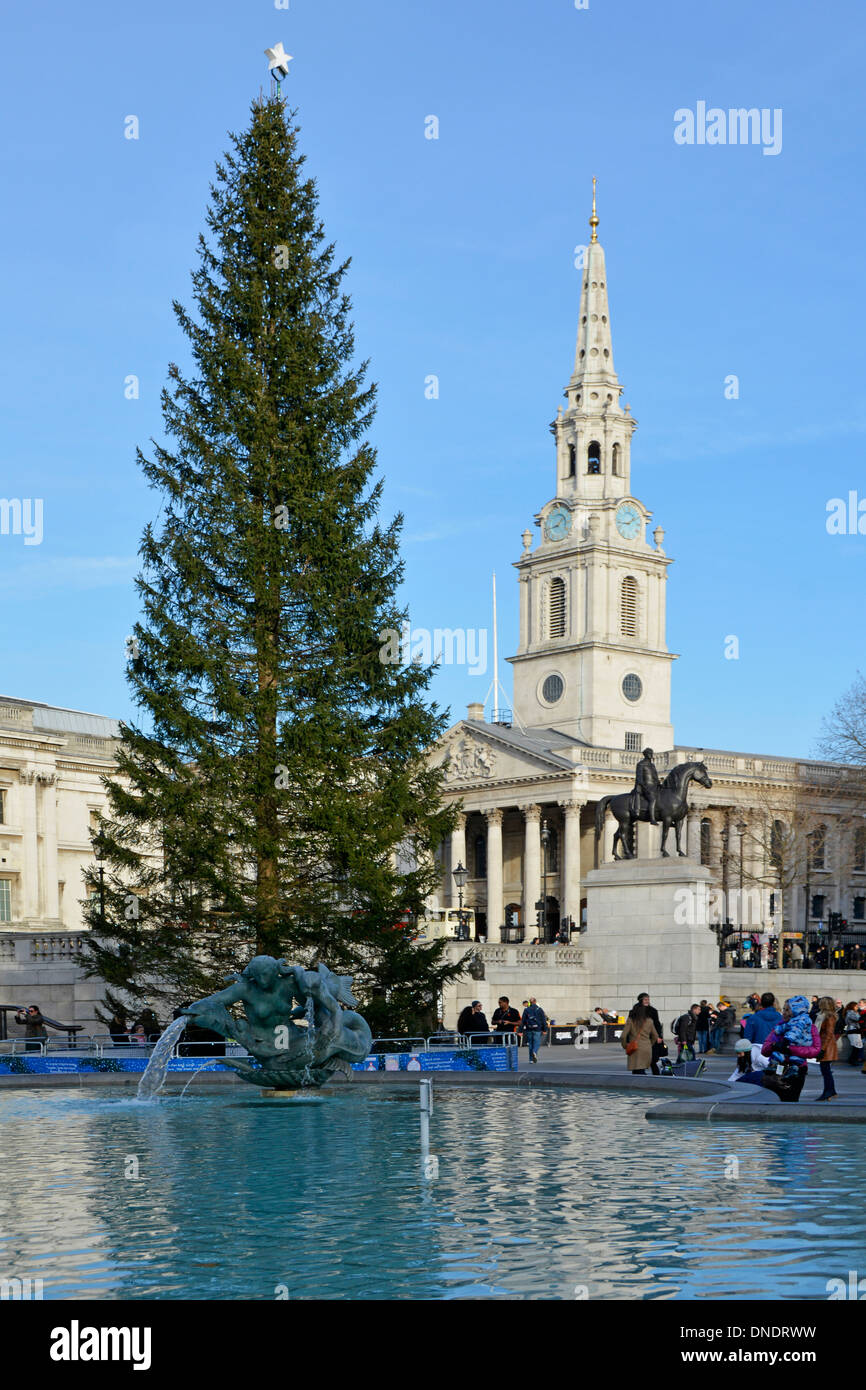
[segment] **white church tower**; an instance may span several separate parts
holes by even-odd
[[[524,553],[516,564],[520,583],[520,644],[513,658],[515,716],[526,729],[555,729],[592,746],[640,751],[645,746],[664,752],[675,745],[670,717],[670,669],[674,656],[667,651],[665,633],[666,573],[669,562],[662,547],[664,532],[658,527],[649,535],[650,510],[631,493],[631,438],[637,423],[619,401],[623,391],[614,368],[604,253],[598,238],[594,179],[591,239],[585,258],[574,369],[552,429],[556,442],[556,492],[535,518],[542,537],[534,551],[532,531],[523,532]]]

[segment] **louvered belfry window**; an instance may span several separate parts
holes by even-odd
[[[548,601],[548,635],[552,638],[560,638],[565,636],[566,608],[565,583],[561,577],[554,577],[550,583]]]
[[[638,587],[637,580],[632,576],[628,576],[622,580],[621,591],[621,635],[628,637],[638,637]]]

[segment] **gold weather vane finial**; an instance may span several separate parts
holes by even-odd
[[[597,228],[599,224],[599,220],[596,213],[596,185],[597,181],[594,175],[592,180],[593,186],[592,214],[589,220],[589,224],[592,230],[591,239],[592,242],[597,242]]]

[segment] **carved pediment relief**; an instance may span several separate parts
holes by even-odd
[[[449,782],[482,780],[493,776],[497,761],[497,753],[487,744],[463,734],[452,740],[447,746],[443,763],[445,767],[445,781]]]

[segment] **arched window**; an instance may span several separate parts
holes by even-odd
[[[612,450],[612,472],[613,476],[619,476],[620,444],[614,443]]]
[[[627,576],[622,580],[621,589],[621,635],[628,637],[637,637],[639,620],[638,587],[637,580],[632,576]]]
[[[587,459],[587,473],[592,474],[599,474],[601,471],[601,447],[598,441],[593,440],[588,444]]]
[[[565,584],[563,578],[556,576],[550,582],[548,593],[548,637],[553,638],[560,638],[565,636],[566,628],[566,607]]]
[[[568,445],[568,477],[574,477],[576,474],[576,446],[572,443]]]
[[[710,819],[705,817],[701,820],[700,827],[700,864],[708,867],[711,863],[711,836],[712,824]]]
[[[486,835],[480,834],[474,839],[475,871],[476,878],[486,878],[487,874],[487,850]]]

